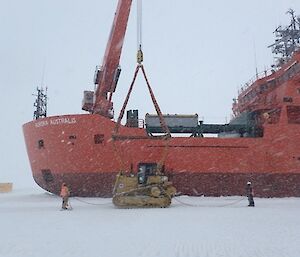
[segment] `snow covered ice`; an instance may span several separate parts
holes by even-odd
[[[59,211],[61,206],[61,199],[38,188],[17,189],[10,193],[0,194],[0,214],[1,230],[0,257],[51,257],[55,256],[90,257],[135,257],[139,256],[144,257],[160,256],[165,257],[220,257],[224,256],[253,257],[296,257],[300,255],[300,198],[266,199],[255,198],[256,208],[247,207],[247,199],[239,196],[231,197],[192,197],[184,196],[174,199],[170,208],[160,209],[118,209],[113,206],[111,199],[103,198],[71,198],[72,211]]]

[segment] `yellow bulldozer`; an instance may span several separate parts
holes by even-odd
[[[146,163],[144,164],[139,164],[138,170],[137,174],[129,173],[131,174],[124,174],[121,172],[117,175],[113,193],[113,198],[112,200],[114,205],[121,208],[153,207],[159,207],[164,208],[170,206],[172,197],[176,194],[176,189],[168,179],[167,175],[164,175],[156,171],[158,170],[155,163]]]

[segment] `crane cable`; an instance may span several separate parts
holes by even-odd
[[[166,133],[164,137],[163,136],[164,142],[164,146],[161,159],[158,163],[158,173],[162,173],[163,167],[168,154],[169,148],[169,140],[171,136],[169,129],[166,124],[152,90],[145,72],[144,67],[142,63],[143,61],[142,40],[142,0],[137,0],[137,61],[138,65],[137,70],[137,72],[140,67],[141,69],[143,74],[149,91],[150,95],[158,116],[159,120],[164,132]]]
[[[159,120],[164,132],[166,133],[164,137],[163,136],[164,142],[164,147],[161,160],[159,161],[158,166],[158,172],[161,173],[164,166],[165,160],[166,160],[169,148],[169,140],[168,140],[171,136],[170,132],[166,124],[161,112],[152,90],[145,72],[144,67],[142,63],[143,61],[142,40],[142,0],[137,0],[137,60],[138,66],[136,70],[136,74],[141,67],[142,73],[143,73],[150,95],[153,103],[159,118]]]
[[[121,165],[122,171],[126,172],[126,165],[123,159],[121,152],[116,145],[116,141],[119,137],[119,128],[128,102],[139,71],[141,69],[143,75],[146,82],[149,93],[154,106],[156,111],[159,118],[160,123],[165,134],[162,138],[164,141],[164,146],[162,153],[162,157],[158,164],[158,173],[161,173],[164,166],[165,161],[167,157],[169,146],[169,140],[171,136],[169,129],[163,117],[162,113],[156,100],[148,79],[143,65],[142,38],[142,0],[137,0],[137,43],[138,47],[137,54],[137,65],[134,74],[134,76],[129,89],[121,110],[114,129],[112,137],[113,141],[113,147],[118,159],[119,159]],[[131,139],[128,136],[127,139]]]
[[[142,0],[137,0],[137,47],[139,48],[142,44]]]
[[[138,64],[141,64],[143,61],[142,42],[142,0],[137,0],[137,60]]]
[[[94,203],[83,200],[77,197],[72,197],[72,199],[74,199],[80,202],[91,205],[95,205],[99,206],[104,205],[111,205],[111,201],[103,203]],[[69,200],[70,202],[70,199]]]
[[[178,199],[178,196],[177,196],[173,198],[174,200],[183,205],[193,207],[225,207],[235,205],[242,201],[246,199],[246,197],[245,196],[241,196],[241,197],[237,199],[232,201],[232,202],[225,204],[216,205],[194,204],[188,203]]]

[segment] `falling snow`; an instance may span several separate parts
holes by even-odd
[[[0,214],[1,228],[0,257],[6,257],[25,256],[38,257],[42,256],[47,257],[54,256],[91,257],[96,256],[115,257],[119,256],[142,257],[158,256],[165,257],[209,256],[269,257],[298,256],[300,251],[300,225],[299,220],[300,198],[268,199],[255,199],[256,207],[252,208],[247,207],[247,199],[241,196],[212,198],[208,197],[194,197],[182,196],[174,199],[170,208],[162,209],[116,209],[109,198],[71,198],[72,211],[60,211],[61,198],[37,189],[17,189],[10,193],[0,195]]]

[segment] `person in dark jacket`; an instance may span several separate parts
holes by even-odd
[[[254,197],[254,191],[253,189],[250,181],[248,181],[247,184],[246,191],[248,199],[249,204],[247,205],[250,207],[254,207],[255,205],[253,197]]]

